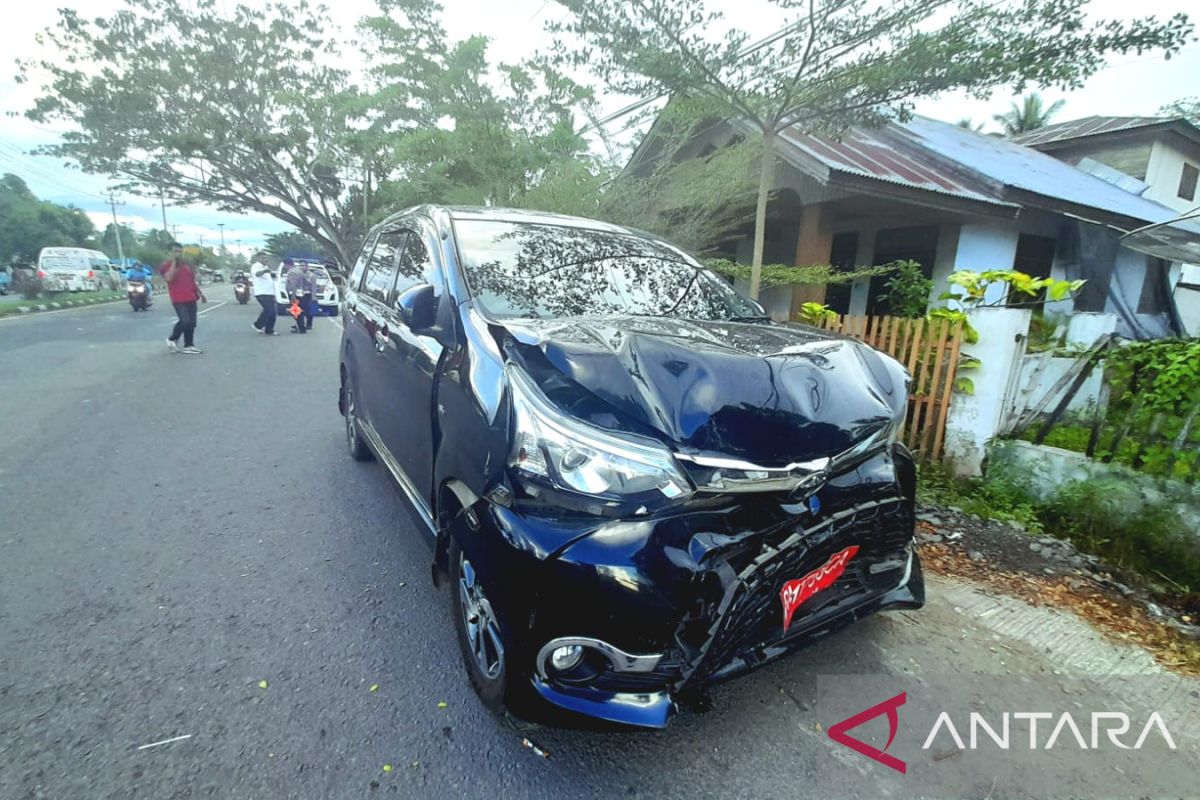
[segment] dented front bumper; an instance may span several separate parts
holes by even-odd
[[[872,457],[802,497],[773,494],[700,497],[681,509],[647,518],[621,519],[562,515],[561,510],[518,503],[511,508],[481,499],[466,516],[471,525],[455,534],[475,565],[488,564],[488,595],[501,617],[518,672],[509,679],[528,680],[545,700],[572,711],[625,724],[661,727],[677,703],[712,684],[748,672],[842,626],[880,610],[919,608],[925,600],[921,566],[913,548],[915,470],[908,452],[898,446]],[[557,642],[582,643],[584,656],[577,668],[556,672],[547,656]],[[811,577],[809,591],[787,620],[782,592]]]

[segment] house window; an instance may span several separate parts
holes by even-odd
[[[841,271],[848,271],[854,268],[858,247],[859,236],[857,232],[844,232],[833,235],[831,244],[830,265]],[[831,309],[842,315],[848,314],[850,302],[852,285],[848,283],[827,285],[825,303]]]
[[[1200,177],[1200,169],[1191,164],[1185,163],[1183,167],[1178,192],[1178,197],[1188,201],[1194,200],[1196,192],[1198,180]]]
[[[931,278],[936,256],[938,233],[938,225],[879,230],[876,237],[876,246],[873,263],[879,265],[901,260],[911,260],[920,264],[925,277]],[[891,305],[879,297],[885,293],[890,276],[883,275],[871,279],[868,306],[868,313],[872,315],[890,315]]]
[[[1050,277],[1056,246],[1056,239],[1028,234],[1021,234],[1018,240],[1013,269],[1039,279]],[[1041,309],[1045,301],[1045,289],[1034,296],[1014,291],[1010,292],[1007,302],[1008,306],[1014,306]]]

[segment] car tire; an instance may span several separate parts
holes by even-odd
[[[343,390],[345,395],[345,421],[347,446],[351,458],[356,461],[365,462],[374,460],[374,456],[361,434],[356,411],[355,397],[351,382],[347,380]]]
[[[469,682],[485,706],[496,713],[505,710],[509,673],[508,663],[501,624],[485,595],[474,569],[457,543],[452,538],[449,550],[451,608],[456,632]]]

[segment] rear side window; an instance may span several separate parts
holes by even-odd
[[[403,245],[405,234],[401,232],[389,232],[380,236],[367,263],[362,289],[363,293],[381,302],[386,303],[392,286],[395,273],[397,255]]]

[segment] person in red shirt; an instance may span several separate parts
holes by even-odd
[[[197,323],[197,301],[206,303],[207,299],[197,284],[193,268],[181,260],[183,251],[181,245],[173,242],[170,246],[171,258],[163,263],[159,269],[167,283],[169,297],[174,307],[178,318],[171,335],[167,340],[168,349],[173,353],[202,354],[202,350],[194,346],[194,333]],[[180,350],[178,342],[182,335],[185,346]]]

